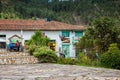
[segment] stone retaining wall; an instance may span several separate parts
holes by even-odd
[[[37,58],[34,57],[27,54],[28,53],[15,52],[11,52],[13,53],[5,54],[0,54],[0,64],[31,64],[38,63],[38,62]]]
[[[19,57],[7,58],[0,58],[0,64],[33,64],[38,62],[37,59],[31,56],[27,56],[25,57],[21,57],[17,58]]]

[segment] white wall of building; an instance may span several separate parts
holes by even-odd
[[[70,57],[75,57],[75,49],[72,42],[72,37],[76,36],[75,35],[75,32],[71,31],[70,34],[70,45],[71,43],[70,48]]]
[[[62,43],[59,36],[61,33],[61,31],[42,31],[40,32],[45,33],[45,35],[49,38],[51,39],[49,40],[56,40],[56,49],[55,49],[58,56],[59,56],[59,48],[61,48],[61,45]]]
[[[23,38],[22,46],[23,44],[24,46],[24,41],[27,40],[28,40],[32,37],[30,36],[34,34],[34,31],[23,31],[23,33],[21,36],[21,31],[0,31],[0,34],[2,34],[6,35],[6,43],[9,44],[9,42],[8,38],[12,37],[14,35],[18,35],[20,38],[22,36]]]
[[[0,34],[6,35],[6,41],[7,45],[9,42],[8,38],[9,38],[14,35],[16,34],[17,35],[21,37],[22,36],[23,37],[22,44],[23,46],[25,41],[25,40],[29,40],[34,33],[34,31],[21,31],[23,32],[19,31],[0,31]],[[62,43],[60,37],[58,36],[62,34],[62,32],[60,31],[42,31],[40,32],[45,33],[46,36],[50,38],[50,40],[56,40],[56,51],[57,55],[59,55],[60,49],[61,47],[62,49]],[[72,44],[72,38],[75,34],[75,33],[71,31],[70,34],[70,57],[75,57],[75,49],[73,45]]]

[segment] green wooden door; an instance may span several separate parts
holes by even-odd
[[[65,58],[69,58],[70,56],[70,45],[62,45],[62,53],[65,54]]]

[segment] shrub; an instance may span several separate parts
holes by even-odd
[[[33,53],[35,50],[37,46],[35,45],[28,45],[30,46],[26,46],[26,49],[30,55],[33,55]]]
[[[79,64],[78,60],[77,59],[65,58],[58,58],[58,63],[61,64],[66,64],[75,65]]]
[[[100,59],[102,66],[110,68],[120,69],[120,50],[112,50],[110,53],[110,51],[106,53],[101,56],[101,61]]]
[[[42,35],[44,34],[40,32],[42,31],[37,30],[39,31],[35,31],[31,38],[31,39],[26,42],[26,45],[31,45],[44,46],[48,46],[48,44],[50,40],[49,38],[44,35]]]
[[[111,52],[115,50],[119,50],[118,45],[117,47],[117,43],[113,43],[111,44],[110,45],[110,46],[108,50],[108,52]]]
[[[93,60],[97,59],[96,52],[93,50],[89,50],[91,51],[88,51],[87,57],[88,57],[92,60]]]
[[[111,68],[120,69],[120,52],[119,48],[118,48],[116,43],[112,43],[114,44],[110,44],[109,50],[104,54],[101,56],[101,61],[100,59],[102,66]]]
[[[92,62],[92,66],[99,67],[101,66],[101,64],[99,60],[95,60],[93,61]]]
[[[26,45],[26,49],[29,54],[32,55],[34,55],[32,54],[36,51],[35,50],[40,48],[42,46],[31,45],[27,46],[29,45]]]
[[[41,48],[37,48],[33,54],[34,56],[38,58],[39,62],[44,63],[53,63],[57,62],[57,58],[58,58],[54,51],[50,49],[47,47],[39,47]]]
[[[81,64],[90,65],[92,65],[92,63],[91,59],[90,59],[83,53],[79,53],[78,57],[78,61],[79,60]]]

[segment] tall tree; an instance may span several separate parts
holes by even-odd
[[[82,45],[84,42],[83,49],[85,48],[89,48],[90,47],[94,48],[97,52],[102,53],[108,50],[108,48],[111,43],[115,43],[120,44],[119,39],[120,41],[119,35],[120,35],[119,31],[120,32],[119,28],[118,30],[118,27],[115,26],[114,20],[108,17],[102,17],[97,19],[93,22],[93,26],[92,26],[86,30],[84,37],[82,38],[78,44],[79,44],[80,47],[82,42]],[[90,45],[88,44],[90,41]],[[92,40],[94,41],[91,41]]]

